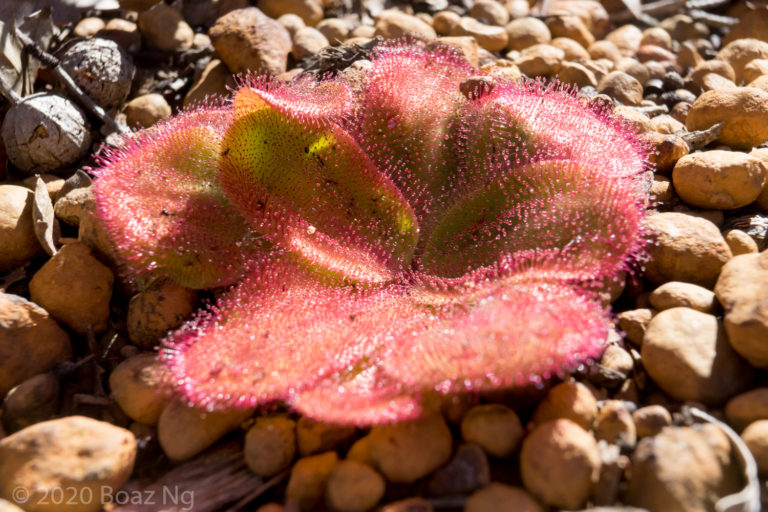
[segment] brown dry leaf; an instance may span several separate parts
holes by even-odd
[[[56,253],[56,249],[55,244],[58,240],[60,236],[60,228],[57,220],[54,215],[54,208],[49,194],[45,184],[38,174],[34,194],[34,199],[32,212],[34,223],[35,234],[38,240],[47,253],[52,256]]]

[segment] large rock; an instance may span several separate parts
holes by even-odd
[[[725,310],[724,324],[729,340],[734,349],[754,366],[761,368],[768,368],[768,250],[761,253],[745,254],[735,257],[725,265],[715,287],[715,294]]]
[[[4,272],[22,264],[36,256],[44,254],[43,250],[35,235],[32,215],[33,193],[25,187],[14,185],[0,185],[0,272]]]
[[[670,281],[683,281],[710,287],[714,285],[722,267],[732,256],[730,249],[716,225],[705,219],[682,213],[672,212],[664,212],[651,215],[645,220],[651,243],[647,246],[650,259],[646,264],[646,278],[652,282],[661,284]]]
[[[707,129],[720,122],[724,122],[718,141],[734,148],[745,149],[760,145],[768,139],[768,92],[754,87],[739,87],[709,90],[697,98],[690,110],[686,119],[686,126],[690,131]]]
[[[721,403],[744,389],[750,384],[753,373],[751,368],[729,345],[722,322],[714,316],[684,307],[677,307],[660,312],[651,320],[645,335],[641,351],[643,363],[648,373],[662,390],[678,400],[691,400],[713,405]]]
[[[88,512],[101,510],[102,504],[127,481],[133,469],[137,449],[136,440],[131,432],[108,423],[80,416],[70,416],[63,418],[39,423],[18,432],[0,441],[0,496],[22,506],[27,512]],[[58,493],[63,493],[62,499],[56,499]]]
[[[287,58],[292,48],[292,42],[288,31],[277,21],[267,16],[257,8],[252,7],[234,10],[219,18],[209,31],[212,43],[221,59],[233,73],[252,71],[266,72],[275,75],[282,73],[286,70]]]
[[[72,348],[68,334],[39,306],[19,296],[0,292],[0,397],[5,396],[11,388],[34,375],[49,371],[58,363],[70,360],[72,356]]]
[[[713,150],[686,155],[677,162],[672,173],[675,190],[680,198],[687,203],[705,209],[720,209],[727,210],[743,207],[755,201],[763,188],[768,167],[759,159],[746,153],[720,150]]]
[[[700,427],[665,427],[659,435],[641,440],[634,454],[632,474],[626,499],[627,504],[643,508],[651,512],[703,512],[712,511],[718,499],[739,489],[739,477],[737,469],[731,463],[731,449],[729,441],[722,431],[714,425],[708,424]]]

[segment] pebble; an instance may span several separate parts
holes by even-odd
[[[126,103],[124,109],[126,116],[126,123],[132,127],[138,126],[142,128],[148,128],[160,121],[171,116],[171,108],[165,99],[161,94],[153,93],[139,96]]]
[[[376,466],[391,483],[410,483],[432,472],[450,459],[452,448],[452,439],[450,431],[442,417],[432,416],[414,421],[375,426],[370,433],[370,455]]]
[[[300,17],[307,26],[316,26],[323,18],[323,7],[320,1],[316,0],[258,0],[257,7],[269,17],[276,19],[286,14],[294,14]]]
[[[595,42],[595,38],[580,17],[573,15],[560,15],[548,17],[546,21],[548,27],[553,38],[564,37],[569,38],[579,43],[582,47],[587,48]]]
[[[655,167],[656,173],[661,174],[669,174],[681,158],[688,154],[689,150],[688,145],[681,137],[674,135],[653,132],[645,134],[644,139],[650,143],[654,151],[650,156],[649,160]],[[669,191],[674,195],[674,190]],[[654,123],[651,123],[652,128]]]
[[[431,495],[444,496],[468,494],[490,483],[490,468],[487,456],[483,448],[476,444],[466,444],[459,446],[453,459],[447,464],[436,471],[429,480],[427,488]]]
[[[632,472],[625,503],[654,512],[663,511],[695,512],[715,510],[715,503],[719,498],[737,491],[740,487],[740,477],[730,463],[730,444],[724,433],[715,425],[708,424],[698,427],[665,427],[659,435],[642,439],[639,443],[632,460]]]
[[[755,39],[745,38],[733,41],[722,48],[718,53],[716,58],[730,64],[734,71],[735,75],[734,81],[739,82],[744,81],[744,71],[747,64],[756,59],[768,59],[768,42],[762,41]]]
[[[495,52],[503,50],[508,47],[508,34],[504,26],[488,25],[470,17],[463,17],[455,31],[455,35],[474,37],[480,46],[490,52]]]
[[[308,511],[317,510],[323,502],[327,484],[332,473],[339,464],[339,458],[335,451],[301,458],[293,465],[285,493],[287,504],[292,504],[302,511]]]
[[[677,307],[660,312],[651,321],[647,329],[641,350],[643,364],[649,375],[660,388],[675,399],[696,401],[709,405],[717,405],[745,389],[752,381],[753,371],[733,349],[728,341],[723,323],[714,316],[687,307]]]
[[[296,454],[296,422],[284,415],[258,417],[245,435],[244,454],[246,463],[251,470],[258,475],[267,478],[272,477],[289,466]]]
[[[164,380],[167,376],[166,367],[157,357],[155,353],[143,353],[124,360],[113,370],[109,377],[111,395],[120,407],[132,420],[149,425],[156,425],[161,413],[167,402],[167,394],[163,386]]]
[[[625,447],[634,447],[637,441],[637,435],[636,426],[627,405],[621,400],[608,400],[601,407],[595,422],[594,432],[595,438],[599,441],[604,441],[610,444],[615,444]]]
[[[649,73],[645,65],[633,58],[629,57],[623,57],[617,61],[615,65],[615,70],[624,72],[638,80],[641,84],[645,84],[649,78]]]
[[[658,27],[652,27],[645,29],[642,33],[642,37],[639,44],[640,46],[651,45],[661,47],[668,50],[672,50],[672,39],[668,32],[662,28],[657,26]]]
[[[655,436],[661,432],[663,428],[672,424],[672,419],[671,415],[667,409],[660,405],[649,405],[636,410],[631,414],[635,425],[637,437],[641,439],[647,437]]]
[[[706,25],[696,21],[687,14],[678,14],[662,20],[659,26],[668,32],[673,40],[680,42],[695,39],[708,37],[709,31]]]
[[[278,17],[277,20],[288,32],[292,38],[298,30],[305,27],[306,25],[302,19],[295,14],[285,14]]]
[[[519,58],[515,60],[515,63],[522,73],[530,77],[536,77],[540,76],[553,77],[558,73],[565,55],[564,51],[558,48],[545,44],[537,44],[524,49],[521,53]]]
[[[494,0],[476,0],[468,12],[470,16],[486,24],[502,26],[506,25],[510,19],[510,15],[504,5]]]
[[[755,202],[755,206],[762,211],[768,212],[768,178],[760,194]],[[754,156],[761,160],[768,169],[768,148],[756,148],[751,151],[750,155]]]
[[[725,408],[725,416],[728,422],[735,430],[740,431],[747,427],[750,424],[758,420],[768,420],[768,387],[759,387],[735,396],[728,401]]]
[[[75,26],[73,30],[74,35],[80,38],[89,38],[93,36],[98,32],[105,27],[105,21],[98,17],[86,17],[79,21]]]
[[[251,70],[277,75],[286,71],[287,58],[292,48],[291,36],[280,23],[264,14],[256,7],[247,7],[234,10],[219,18],[209,31],[212,43],[218,55],[232,73],[241,73]]]
[[[212,59],[206,66],[197,82],[191,86],[184,99],[184,106],[185,108],[195,104],[200,104],[208,97],[222,96],[227,94],[227,88],[234,86],[234,81],[231,73],[223,62],[219,59]]]
[[[755,240],[745,232],[737,229],[732,229],[724,232],[724,237],[734,256],[745,254],[757,253],[759,250],[758,246]]]
[[[60,388],[58,379],[51,371],[32,376],[11,389],[5,396],[2,407],[2,423],[7,432],[15,432],[39,422],[55,417],[59,402]]]
[[[72,348],[68,334],[39,306],[19,296],[0,292],[0,354],[0,365],[0,397],[5,396],[8,391],[25,380],[37,374],[49,371],[58,363],[72,359]]]
[[[623,55],[621,51],[613,42],[606,40],[601,40],[593,43],[587,49],[589,54],[592,59],[597,60],[603,59],[608,61],[614,63],[621,59]]]
[[[16,505],[4,499],[0,498],[0,512],[26,512]]]
[[[375,35],[384,37],[386,39],[401,37],[407,35],[411,35],[429,40],[433,39],[438,35],[435,31],[429,24],[416,17],[395,9],[387,9],[380,12],[375,18],[374,26],[376,30]]]
[[[527,490],[545,504],[561,508],[574,509],[583,506],[590,494],[592,487],[597,480],[600,468],[600,456],[597,443],[591,434],[575,423],[567,419],[558,419],[538,425],[524,440],[520,457],[520,469],[523,482]]]
[[[665,176],[657,174],[654,174],[650,192],[654,200],[661,203],[673,200],[675,196],[674,188],[672,186],[671,180]]]
[[[138,26],[135,22],[120,18],[113,18],[107,22],[106,26],[97,33],[98,37],[114,41],[127,52],[132,55],[137,54],[141,49],[142,37]]]
[[[35,234],[32,213],[34,194],[30,190],[22,186],[2,184],[0,188],[0,272],[5,272],[23,264],[34,257],[45,254]]]
[[[623,56],[631,56],[635,54],[639,47],[643,36],[642,31],[634,25],[628,24],[617,28],[606,35],[604,40],[614,44]]]
[[[679,197],[689,204],[700,208],[729,210],[745,206],[756,200],[762,190],[768,168],[761,160],[746,153],[732,151],[713,150],[686,155],[681,158],[674,167],[672,176],[675,189]]]
[[[500,458],[508,457],[517,449],[524,434],[523,428],[518,416],[513,410],[502,404],[487,404],[473,407],[466,413],[461,423],[462,438],[469,443],[474,443],[480,446],[490,455]]]
[[[564,59],[572,63],[576,63],[588,61],[590,58],[589,54],[584,47],[574,40],[566,37],[556,37],[550,43],[551,45],[564,51],[565,54]]]
[[[643,88],[639,81],[626,73],[619,71],[614,71],[604,76],[600,81],[598,88],[598,92],[608,95],[627,105],[639,105],[643,98]]]
[[[657,132],[664,134],[673,134],[687,131],[684,124],[678,121],[671,116],[666,114],[652,117],[651,121]]]
[[[768,327],[768,254],[768,249],[760,253],[744,254],[735,257],[725,265],[714,289],[717,298],[725,311],[724,321],[729,340],[734,349],[757,368],[768,368]]]
[[[754,458],[757,465],[758,471],[761,475],[768,475],[768,420],[762,419],[754,422],[747,426],[741,434],[742,439]]]
[[[590,430],[598,414],[598,408],[595,396],[587,386],[578,381],[567,381],[556,385],[550,389],[545,397],[538,405],[532,417],[532,423],[538,425],[552,420],[564,418],[572,421],[586,430]]]
[[[434,15],[432,25],[437,34],[449,36],[455,33],[461,19],[460,15],[452,11],[445,10],[439,12]]]
[[[597,81],[593,72],[581,64],[573,62],[566,62],[562,64],[557,76],[559,80],[565,83],[573,85],[577,87],[582,88],[586,86],[597,87]]]
[[[139,13],[138,26],[145,42],[151,47],[161,51],[170,52],[187,50],[193,45],[194,31],[184,20],[180,11],[176,8],[161,2],[150,9]]]
[[[653,61],[663,63],[669,63],[674,64],[676,61],[676,57],[674,53],[662,47],[651,45],[643,45],[645,46],[640,46],[634,56],[636,59],[642,63]]]
[[[768,58],[762,59],[761,58],[752,60],[744,66],[743,75],[743,79],[745,83],[750,83],[762,76],[768,75]]]
[[[202,408],[192,407],[179,399],[172,401],[164,407],[157,424],[157,435],[160,446],[166,455],[173,461],[180,461],[189,459],[210,446],[227,433],[237,428],[254,413],[252,409],[238,410],[233,409],[209,412]]]
[[[539,44],[545,44],[550,42],[552,38],[549,29],[545,23],[537,18],[529,17],[516,19],[507,24],[505,28],[508,36],[507,50],[522,50],[531,46]]]
[[[30,295],[32,300],[41,306],[56,319],[80,334],[86,334],[91,328],[96,334],[106,330],[110,311],[110,301],[114,279],[112,271],[96,259],[89,248],[80,242],[65,245],[47,262],[36,272],[29,284]]]
[[[626,379],[634,368],[634,362],[632,357],[628,351],[617,345],[611,344],[607,346],[600,359],[600,365],[612,372],[616,372]]]
[[[629,127],[638,133],[649,133],[656,134],[654,127],[649,118],[644,114],[636,110],[623,105],[619,105],[614,110],[614,115],[621,118]]]
[[[524,489],[494,482],[480,490],[476,491],[468,497],[464,507],[464,512],[498,512],[503,511],[526,512],[544,512],[544,508],[528,493]]]
[[[293,44],[291,53],[296,61],[313,56],[325,47],[329,46],[329,41],[320,31],[312,27],[303,27],[296,32],[293,37]]]
[[[328,478],[327,489],[327,501],[333,511],[344,512],[364,512],[375,507],[384,495],[386,484],[381,475],[368,465],[352,460],[343,460],[337,465]]]
[[[660,284],[670,281],[682,281],[694,283],[709,288],[713,286],[723,265],[733,256],[730,249],[715,224],[705,219],[684,213],[670,212],[660,212],[646,218],[646,226],[651,242],[648,246],[649,260],[646,264],[645,277],[652,282]]]
[[[341,445],[351,440],[356,435],[356,430],[353,426],[347,425],[337,425],[313,420],[307,417],[302,417],[298,420],[296,432],[299,454],[304,456],[336,449]]]
[[[688,75],[687,79],[699,88],[702,87],[702,80],[704,76],[713,73],[717,74],[735,83],[736,78],[735,73],[731,65],[727,62],[722,60],[712,59],[713,60],[704,61],[700,64]]]
[[[547,15],[560,14],[571,14],[580,17],[587,27],[590,32],[598,39],[604,38],[611,26],[611,22],[608,13],[601,3],[594,0],[554,0],[550,5]]]
[[[344,20],[337,18],[328,18],[319,22],[316,26],[317,30],[328,40],[331,45],[336,46],[342,43],[346,39],[350,32],[349,26]]]
[[[756,88],[764,91],[768,91],[768,76],[761,76],[746,85],[749,87]]]
[[[752,87],[739,87],[713,90],[703,93],[694,103],[686,119],[686,127],[692,131],[705,129],[719,122],[725,122],[718,141],[736,149],[747,149],[760,144],[768,139],[768,91]]]
[[[650,293],[648,298],[650,303],[656,310],[660,311],[677,307],[686,307],[706,313],[715,314],[717,306],[714,292],[703,287],[689,283],[674,281],[670,281],[658,287]]]
[[[639,308],[637,309],[624,311],[618,314],[618,327],[625,333],[625,337],[636,346],[641,346],[648,326],[655,312],[647,308]]]
[[[80,416],[69,416],[64,418],[38,423],[0,440],[0,496],[17,503],[29,511],[46,512],[69,510],[88,512],[101,510],[101,505],[109,500],[110,490],[115,491],[123,486],[132,472],[137,450],[136,440],[130,431],[108,423]],[[68,501],[66,507],[54,499],[56,490],[65,492]]]

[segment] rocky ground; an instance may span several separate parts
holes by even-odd
[[[495,1],[423,0],[395,5],[381,0],[186,0],[176,3],[147,0],[120,0],[123,10],[81,11],[52,38],[35,28],[28,30],[103,111],[45,95],[19,102],[25,93],[58,89],[62,79],[51,65],[39,67],[34,87],[19,88],[0,107],[3,130],[0,151],[0,395],[3,399],[0,440],[0,511],[255,510],[262,512],[309,510],[415,512],[438,510],[492,511],[601,510],[711,511],[718,500],[746,488],[767,501],[768,454],[768,146],[768,43],[768,9],[764,2],[660,1],[643,5],[613,0]],[[261,68],[288,80],[301,70],[343,70],[376,44],[375,36],[390,38],[408,34],[457,46],[471,63],[499,77],[553,77],[578,88],[585,99],[611,105],[653,145],[655,207],[648,218],[649,258],[644,267],[604,292],[616,315],[616,328],[602,359],[566,380],[489,396],[458,396],[446,402],[443,416],[367,430],[318,423],[282,410],[204,413],[160,392],[163,368],[151,354],[160,337],[190,316],[208,296],[165,281],[137,294],[118,278],[112,247],[96,222],[87,167],[95,163],[89,155],[119,127],[147,127],[210,94],[225,94],[234,73]],[[759,491],[750,480],[753,459],[760,474]]]

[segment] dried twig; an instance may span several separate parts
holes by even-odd
[[[70,93],[77,98],[84,107],[95,115],[103,122],[119,133],[129,133],[127,129],[122,127],[86,94],[80,88],[61,65],[59,59],[48,53],[16,27],[15,35],[22,44],[25,50],[35,57],[45,66],[53,70],[55,74],[62,82]]]
[[[688,144],[690,151],[694,151],[704,147],[718,139],[724,126],[724,122],[720,122],[704,130],[702,130],[691,132],[681,135],[681,138]]]

